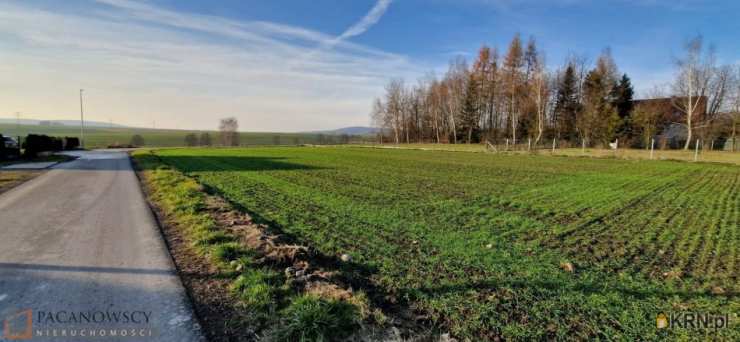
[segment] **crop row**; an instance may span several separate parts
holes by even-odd
[[[622,336],[628,338],[658,336],[651,314],[677,305],[727,311],[727,297],[714,297],[707,288],[717,285],[729,294],[731,304],[738,302],[733,283],[737,281],[738,167],[670,162],[645,162],[439,152],[379,150],[360,148],[265,148],[240,150],[222,149],[169,150],[158,152],[162,160],[182,170],[258,218],[331,256],[347,253],[367,269],[367,280],[388,293],[389,301],[407,303],[423,321],[450,331],[456,336],[475,338],[545,338]],[[678,279],[689,280],[696,295],[675,299],[675,285],[663,281],[680,272]],[[559,269],[561,261],[574,261],[577,270],[573,275]]]

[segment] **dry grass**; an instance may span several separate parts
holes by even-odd
[[[584,151],[577,148],[569,149],[556,149],[555,155],[576,156],[601,157],[614,157],[626,159],[650,159],[650,151],[639,149],[621,149],[617,151],[601,149],[587,149]],[[697,160],[701,162],[711,162],[728,163],[740,165],[740,153],[736,152],[722,151],[700,151],[697,156]],[[660,160],[671,160],[694,161],[695,153],[693,150],[688,151],[680,150],[655,150],[653,153],[653,159]]]
[[[560,149],[556,148],[554,153],[549,149],[539,149],[537,153],[541,155],[548,155],[582,157],[607,158],[636,159],[645,160],[651,159],[650,150],[634,149],[620,149],[617,151],[612,150],[591,148],[583,150],[579,148],[570,148]],[[429,144],[389,144],[359,145],[362,146],[380,148],[390,148],[411,149],[445,151],[466,152],[489,152],[483,144]],[[700,149],[697,160],[701,162],[714,162],[735,164],[740,166],[740,152],[718,151],[701,151]],[[685,151],[683,150],[655,150],[653,153],[653,159],[658,160],[669,160],[694,161],[694,150]],[[526,151],[509,151],[505,153],[530,153]],[[503,148],[499,146],[499,151],[503,153]]]
[[[0,193],[5,192],[20,184],[37,176],[43,172],[41,171],[31,171],[27,170],[11,171],[7,170],[5,171],[0,171]]]

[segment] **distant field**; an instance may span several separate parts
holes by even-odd
[[[456,337],[478,339],[585,339],[650,340],[659,338],[740,339],[737,315],[740,310],[739,283],[740,167],[734,165],[588,158],[553,158],[541,156],[360,148],[305,148],[177,149],[156,151],[163,161],[185,172],[252,214],[326,254],[336,256],[347,252],[370,272],[368,282],[414,310],[420,322],[434,325]],[[656,314],[688,311],[730,315],[734,326],[717,332],[685,329],[656,330]]]
[[[85,143],[87,148],[102,148],[115,144],[128,144],[131,140],[132,136],[136,134],[140,135],[144,138],[145,146],[158,147],[174,147],[185,146],[185,135],[192,133],[200,135],[201,131],[171,130],[135,128],[85,128]],[[333,143],[339,143],[339,138],[335,136],[325,135],[323,142],[318,134],[300,133],[257,133],[241,132],[240,137],[240,145],[287,145]],[[54,126],[22,125],[18,127],[12,124],[0,124],[0,134],[11,136],[24,136],[30,133],[44,134],[55,136],[80,136],[79,127],[67,126]],[[218,144],[218,131],[205,131],[211,134],[214,144]]]
[[[541,148],[535,153],[546,155],[609,158],[636,159],[651,159],[650,151],[641,149],[619,149],[616,153],[612,150],[589,148],[583,150],[579,148],[556,148],[554,154],[550,148]],[[401,144],[397,145],[393,144],[368,144],[368,146],[387,148],[406,148],[428,150],[472,152],[487,152],[485,145],[479,144]],[[710,162],[731,163],[740,165],[740,151],[736,152],[722,151],[707,151],[699,150],[698,161]],[[673,160],[694,161],[694,150],[687,151],[681,150],[659,150],[655,149],[653,155],[653,160]],[[509,151],[506,153],[519,154],[526,154],[531,152],[523,151]],[[498,146],[500,152],[504,152],[504,146]]]

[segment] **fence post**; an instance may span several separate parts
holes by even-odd
[[[529,138],[528,141],[528,149],[526,150],[530,151],[531,149],[531,138]]]
[[[695,146],[695,150],[694,161],[696,162],[698,159],[698,153],[699,143],[699,139],[696,139]]]
[[[714,141],[715,140],[711,140],[710,149],[710,151],[713,151]]]
[[[506,151],[508,151],[509,145],[509,140],[507,137],[506,142],[505,152]]]
[[[614,156],[617,157],[618,155],[619,142],[617,138],[615,141],[615,145]]]
[[[552,150],[553,155],[555,151],[555,149],[556,139],[554,138],[553,137]]]
[[[582,155],[585,155],[585,139],[582,139]]]
[[[654,138],[651,139],[650,156],[650,160],[654,159],[653,158],[654,148]]]

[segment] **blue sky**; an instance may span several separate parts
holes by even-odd
[[[239,117],[243,131],[301,131],[367,124],[372,98],[382,93],[385,82],[392,77],[405,77],[409,83],[429,72],[443,73],[449,60],[460,54],[471,59],[482,43],[504,50],[513,35],[534,36],[545,52],[551,69],[559,67],[571,52],[594,59],[603,48],[610,47],[621,71],[631,75],[638,92],[671,82],[674,62],[687,38],[700,33],[717,48],[718,62],[733,64],[740,60],[740,44],[736,44],[740,28],[740,1],[722,1],[470,0],[361,0],[343,1],[233,0],[211,1],[177,0],[21,0],[0,3],[0,117],[10,117],[19,110],[25,117],[67,119],[77,116],[77,89],[86,88],[89,118],[132,125],[183,128],[214,129],[220,116]]]

